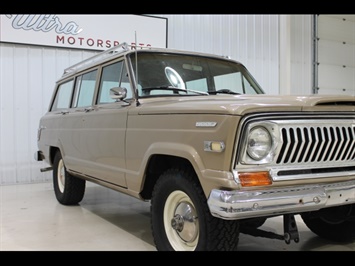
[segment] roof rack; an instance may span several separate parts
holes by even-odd
[[[75,72],[84,67],[107,58],[112,56],[129,50],[129,45],[125,42],[121,44],[120,44],[109,49],[99,53],[80,62],[69,67],[65,69],[63,75],[64,75]]]

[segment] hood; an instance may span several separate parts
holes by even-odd
[[[259,94],[257,95],[230,95],[178,97],[165,97],[140,99],[140,106],[136,109],[139,114],[166,114],[189,113],[200,114],[198,113],[219,114],[244,115],[249,113],[270,112],[299,112],[303,111],[316,112],[355,112],[355,96],[321,95],[295,96],[288,96]]]

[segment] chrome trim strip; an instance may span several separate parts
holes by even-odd
[[[324,173],[318,173],[302,174],[288,175],[278,176],[279,169],[274,171],[273,170],[269,172],[271,177],[273,181],[295,180],[303,179],[305,180],[313,178],[324,178],[339,177],[346,176],[355,175],[355,171],[343,171]],[[291,169],[294,170],[296,169]]]

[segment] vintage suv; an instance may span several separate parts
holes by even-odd
[[[240,63],[224,57],[201,53],[146,47],[135,47],[123,43],[68,68],[57,82],[48,111],[40,120],[38,132],[38,150],[35,154],[36,160],[48,162],[41,171],[53,170],[53,181],[55,196],[60,203],[66,205],[78,204],[83,198],[87,180],[151,203],[152,236],[157,250],[195,251],[200,250],[237,250],[240,233],[298,242],[300,237],[294,215],[300,215],[307,227],[320,237],[334,241],[355,241],[355,96],[322,95],[296,96],[266,95],[245,67]],[[260,229],[266,218],[283,216],[285,234],[271,234]]]

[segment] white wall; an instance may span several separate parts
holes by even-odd
[[[284,34],[280,36],[280,16],[276,15],[159,15],[168,18],[168,47],[172,48],[206,52],[230,56],[246,65],[267,93],[272,94],[279,94],[284,92],[279,87],[280,75],[284,74],[284,69],[280,69],[280,44],[288,45],[289,57],[286,62],[291,72],[290,93],[311,93],[311,15],[291,15],[288,20],[290,32],[288,40],[283,40]],[[62,71],[67,67],[91,56],[97,52],[35,46],[0,43],[0,185],[22,183],[43,182],[51,179],[51,172],[42,173],[38,170],[46,165],[34,161],[33,154],[37,149],[36,144],[37,128],[40,117],[46,112],[56,79],[62,75]]]
[[[62,75],[64,68],[69,66],[92,55],[94,52],[75,50],[48,48],[43,47],[1,43],[0,48],[0,163],[0,184],[27,183],[45,181],[50,178],[50,173],[41,173],[38,169],[44,166],[44,164],[36,162],[33,156],[36,149],[37,130],[40,117],[46,112],[53,90],[55,81]]]
[[[227,55],[234,59],[243,63],[251,72],[267,94],[312,94],[312,15],[196,15],[154,15],[168,18],[168,47],[172,48],[213,53],[223,55]],[[289,88],[280,87],[280,76],[285,75],[286,67],[291,74],[285,82],[290,83]],[[282,31],[283,27],[287,29],[286,34]],[[285,50],[287,54],[279,53]]]
[[[267,93],[278,94],[279,90],[278,87],[279,57],[278,53],[279,49],[279,15],[161,15],[168,18],[168,47],[171,48],[205,52],[228,56],[243,63],[252,73]]]
[[[318,94],[322,94],[355,95],[355,15],[321,15],[317,16],[317,67],[316,71],[318,76],[317,91]]]
[[[313,56],[312,51],[313,34],[312,27],[312,15],[290,15],[290,32],[291,30],[290,39],[290,44],[291,48],[290,50],[291,70],[290,77],[291,89],[289,94],[313,94],[312,85],[312,81],[313,73],[312,64],[313,66],[312,59]],[[283,72],[281,68],[279,72],[281,76]]]

